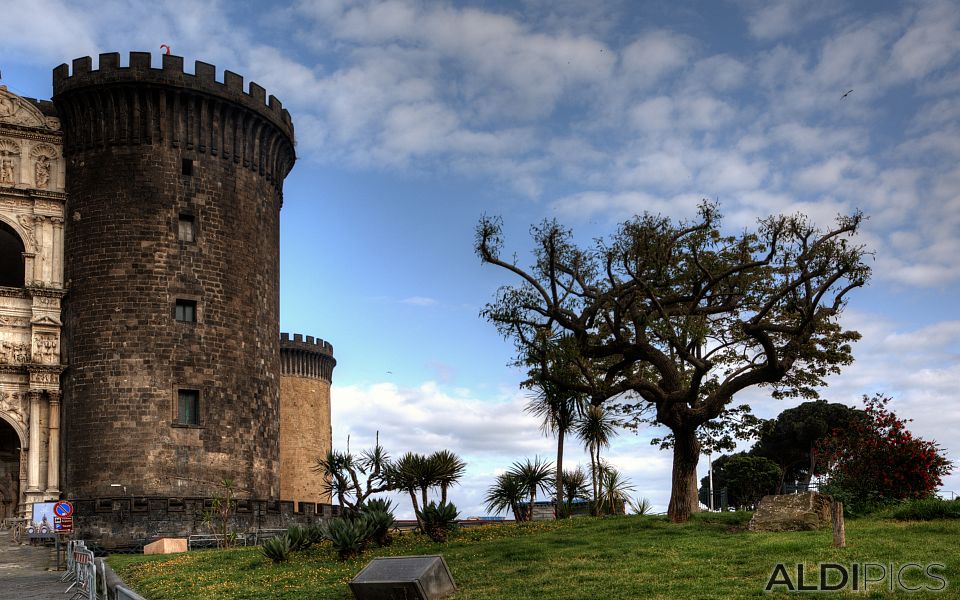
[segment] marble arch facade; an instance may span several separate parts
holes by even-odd
[[[16,497],[16,510],[8,500],[0,510],[9,513],[25,514],[32,502],[59,499],[61,454],[60,435],[60,374],[63,368],[60,347],[61,327],[61,301],[65,292],[63,278],[64,172],[61,129],[51,105],[19,97],[0,85],[0,218],[20,239],[23,245],[24,287],[0,287],[0,421],[0,428],[9,425],[19,437],[19,448],[0,449],[0,494],[6,498]]]

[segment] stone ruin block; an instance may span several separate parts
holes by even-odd
[[[187,539],[183,538],[162,538],[144,546],[144,554],[170,554],[183,552],[187,552]]]
[[[828,495],[810,492],[800,494],[772,495],[766,496],[762,499],[749,524],[749,531],[803,531],[816,530],[831,525],[831,506],[832,498]]]

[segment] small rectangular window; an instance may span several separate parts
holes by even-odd
[[[195,242],[195,220],[193,215],[185,214],[180,214],[178,218],[178,240],[186,242]]]
[[[175,306],[175,320],[181,322],[187,322],[192,323],[196,322],[196,312],[197,302],[192,300],[177,299]]]
[[[182,174],[186,176],[193,176],[193,159],[183,158],[182,161]]]
[[[177,424],[186,425],[199,425],[199,391],[180,389],[178,392],[177,415]]]

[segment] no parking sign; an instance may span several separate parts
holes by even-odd
[[[55,516],[60,517],[70,517],[73,513],[74,509],[72,503],[68,501],[58,501],[54,506],[54,512]]]

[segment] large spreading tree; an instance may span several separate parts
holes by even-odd
[[[674,521],[684,521],[698,508],[696,470],[700,452],[697,431],[725,411],[737,393],[754,385],[772,386],[774,397],[795,396],[814,398],[825,377],[852,361],[850,345],[860,334],[842,329],[837,319],[850,291],[865,284],[869,274],[862,247],[852,241],[863,219],[860,213],[838,218],[833,228],[821,231],[802,216],[774,216],[761,220],[755,230],[731,235],[723,231],[717,206],[704,202],[695,220],[675,222],[659,215],[643,214],[621,224],[613,235],[585,249],[574,243],[571,231],[552,220],[532,228],[535,260],[529,269],[501,256],[503,239],[500,219],[483,217],[476,230],[476,250],[482,261],[505,269],[519,278],[519,284],[502,287],[482,312],[517,349],[516,363],[528,369],[530,379],[586,396],[592,404],[633,402],[636,411],[652,411],[656,423],[669,428],[674,438],[672,489],[668,513]]]

